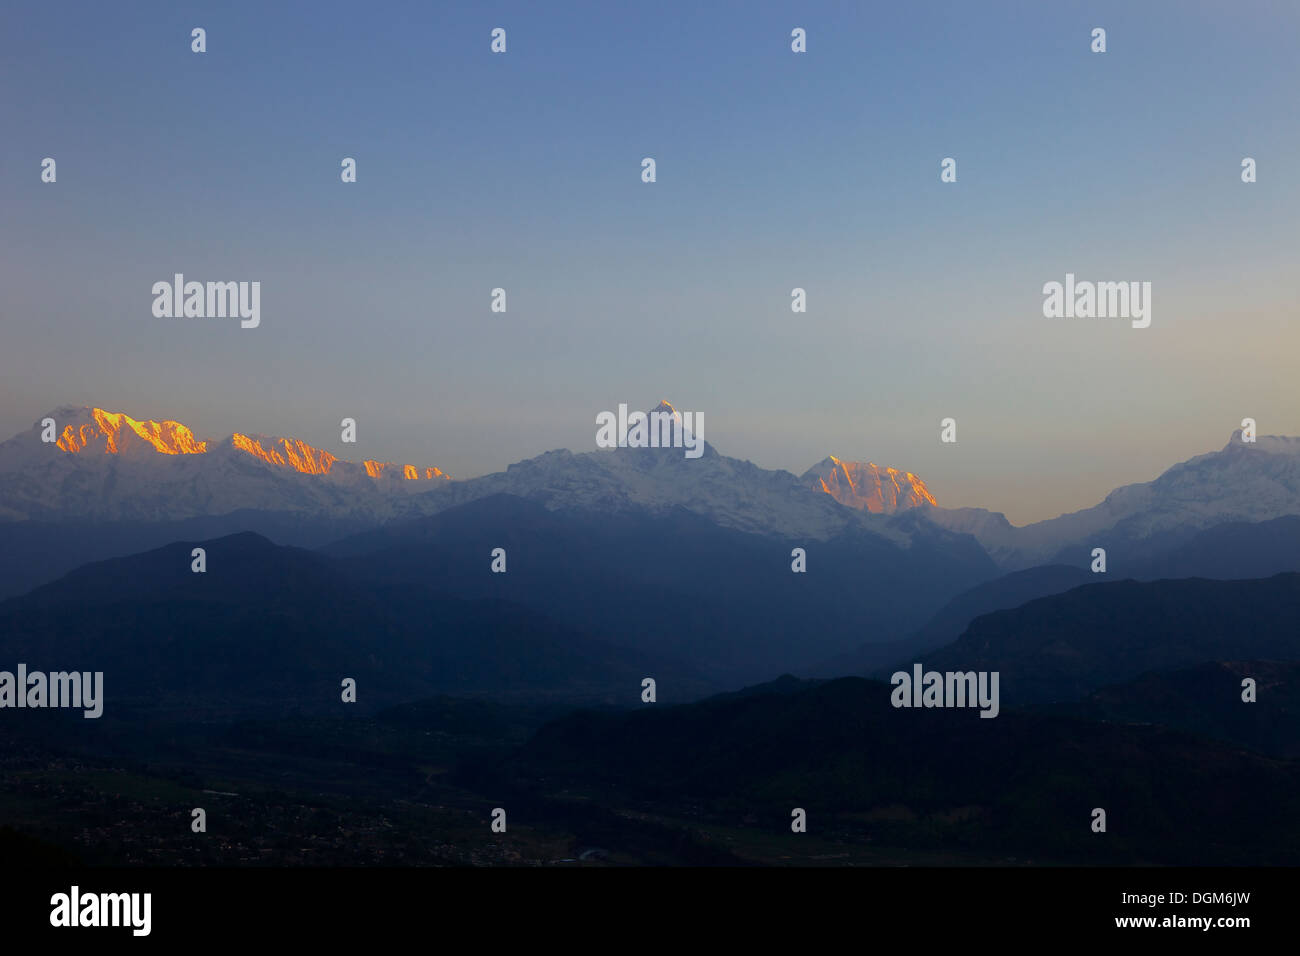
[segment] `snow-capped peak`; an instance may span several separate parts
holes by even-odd
[[[351,515],[387,519],[406,513],[411,492],[447,486],[449,478],[437,467],[375,461],[349,462],[299,439],[235,432],[224,439],[200,439],[187,426],[171,419],[141,419],[96,407],[61,406],[20,434],[0,444],[0,518],[12,520],[78,518],[159,520],[219,514],[244,509]]]
[[[207,443],[196,438],[188,427],[173,420],[138,420],[122,413],[113,413],[100,408],[77,408],[65,406],[46,417],[54,421],[58,437],[56,443],[58,448],[70,453],[89,452],[120,454],[146,449],[163,454],[201,454],[205,452]]]
[[[890,467],[880,467],[871,462],[844,461],[831,454],[803,473],[800,480],[807,486],[830,495],[842,504],[874,513],[891,514],[898,511],[925,505],[933,506],[938,503],[917,475]]]
[[[998,562],[1008,568],[1021,568],[1058,559],[1065,552],[1087,555],[1105,531],[1111,542],[1123,542],[1123,548],[1136,549],[1149,542],[1175,537],[1230,521],[1260,522],[1300,512],[1300,438],[1281,436],[1258,436],[1254,442],[1243,441],[1241,430],[1235,430],[1222,450],[1201,454],[1170,467],[1154,480],[1117,487],[1093,507],[1022,526],[1013,526],[1000,514],[977,509],[935,509],[929,516],[935,523],[952,530],[972,533]]]

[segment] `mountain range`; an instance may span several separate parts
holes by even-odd
[[[973,617],[1082,584],[1096,546],[1107,549],[1108,578],[1165,576],[1246,577],[1295,570],[1300,549],[1292,516],[1300,515],[1300,440],[1268,436],[1247,443],[1237,431],[1223,449],[1175,465],[1152,482],[1119,488],[1093,508],[1017,528],[995,511],[941,508],[920,477],[899,469],[829,456],[799,476],[723,455],[709,443],[695,460],[673,447],[550,451],[486,476],[454,481],[435,466],[344,460],[298,439],[236,432],[223,439],[200,438],[180,422],[137,418],[96,408],[63,407],[0,446],[0,530],[10,545],[0,552],[0,598],[23,593],[85,563],[154,549],[172,542],[254,532],[282,545],[318,549],[403,581],[416,561],[440,568],[441,593],[490,597],[508,594],[592,634],[614,632],[637,646],[655,639],[668,648],[692,647],[708,667],[757,680],[771,665],[808,673],[868,673],[891,662],[891,651],[922,650],[954,641]],[[486,551],[511,541],[512,568],[534,570],[487,584],[479,571]],[[672,622],[654,594],[675,595],[684,611]],[[930,620],[968,588],[976,592],[937,623]],[[788,654],[791,629],[818,634]],[[796,548],[806,553],[807,575],[790,574]],[[748,647],[755,668],[727,663]],[[654,409],[682,422],[669,402]],[[583,580],[605,582],[583,597]],[[644,609],[636,617],[625,612],[629,600]],[[999,574],[1028,573],[999,585]]]
[[[138,420],[124,414],[69,406],[56,409],[42,420],[53,420],[54,443],[42,440],[48,429],[38,421],[31,429],[0,444],[0,517],[12,520],[177,520],[225,514],[239,510],[296,513],[320,517],[359,517],[377,521],[399,516],[410,493],[449,480],[439,469],[374,461],[348,462],[296,439],[234,433],[223,440],[199,440],[187,426],[174,421]]]
[[[97,408],[64,406],[50,413],[57,441],[42,441],[43,423],[0,444],[0,520],[49,522],[178,521],[245,513],[370,525],[433,514],[478,498],[502,493],[537,501],[551,509],[664,512],[680,507],[737,530],[822,541],[856,528],[908,544],[921,517],[934,527],[975,537],[999,567],[1007,571],[1054,562],[1085,564],[1092,548],[1109,542],[1119,561],[1140,553],[1145,559],[1200,530],[1227,521],[1259,521],[1300,512],[1300,439],[1264,435],[1249,443],[1236,431],[1223,449],[1175,465],[1153,481],[1119,488],[1094,507],[1018,528],[999,513],[976,508],[942,508],[919,476],[893,468],[828,456],[799,477],[720,454],[708,443],[701,459],[686,459],[678,449],[623,448],[577,453],[558,449],[512,465],[506,471],[456,482],[435,466],[344,460],[298,439],[236,432],[221,440],[197,438],[187,426],[171,420],[138,419]],[[661,402],[656,410],[681,418],[668,402]]]
[[[235,433],[223,440],[197,439],[188,427],[170,420],[137,419],[96,408],[61,408],[50,413],[57,442],[42,441],[43,423],[0,444],[0,525],[18,546],[0,560],[0,597],[22,592],[86,562],[135,552],[179,539],[252,531],[284,544],[314,547],[356,531],[432,515],[499,494],[527,499],[554,511],[607,515],[663,515],[682,509],[723,528],[810,544],[846,535],[867,535],[906,549],[919,538],[929,545],[946,540],[957,551],[970,551],[969,537],[917,519],[908,497],[857,495],[868,506],[848,507],[789,473],[724,456],[706,443],[702,457],[690,460],[675,448],[620,448],[579,453],[558,449],[510,466],[505,472],[454,482],[435,467],[342,460],[301,440]],[[666,411],[681,426],[677,412],[665,401],[655,411]]]
[[[464,696],[490,692],[496,699],[561,697],[569,702],[613,702],[620,688],[633,698],[647,672],[659,676],[666,700],[689,699],[713,688],[692,668],[651,647],[630,651],[577,632],[542,613],[499,598],[458,598],[427,588],[384,587],[356,577],[346,565],[311,551],[278,546],[253,533],[242,533],[204,542],[208,570],[199,575],[190,570],[191,543],[180,542],[140,554],[86,565],[55,582],[0,603],[0,645],[5,659],[27,661],[33,669],[103,670],[119,706],[152,714],[183,713],[190,719],[231,714],[246,716],[328,711],[338,705],[342,677],[356,679],[361,710],[454,690]]]

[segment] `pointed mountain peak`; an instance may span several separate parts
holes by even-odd
[[[671,403],[666,400],[661,400],[656,406],[645,412],[647,419],[651,419],[651,416],[660,416],[667,415],[671,417],[675,427],[682,423],[682,415]]]
[[[661,400],[660,404],[644,412],[634,411],[624,417],[627,405],[619,405],[620,423],[623,429],[619,442],[619,448],[642,449],[696,449],[696,454],[687,454],[687,458],[710,457],[718,453],[703,439],[704,418],[702,413],[680,412],[667,400]]]
[[[1300,455],[1300,438],[1295,437],[1271,435],[1259,435],[1252,442],[1243,441],[1242,429],[1238,428],[1233,431],[1227,444],[1221,451],[1226,452],[1257,450],[1277,454]]]

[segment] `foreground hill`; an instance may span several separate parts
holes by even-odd
[[[1194,579],[1147,582],[1125,581],[1088,585],[975,619],[957,642],[921,658],[927,670],[1000,671],[1004,707],[1078,698],[1103,686],[1130,680],[1147,671],[1170,669],[1223,660],[1300,660],[1300,573],[1286,573],[1262,580],[1220,581]]]
[[[1230,661],[1210,662],[1176,670],[1148,672],[1131,681],[1098,689],[1082,700],[1062,706],[1060,711],[1091,720],[1164,725],[1282,758],[1300,758],[1300,661]],[[1248,704],[1242,700],[1244,678],[1256,681],[1256,702]]]
[[[1299,863],[1300,859],[1300,765],[1270,760],[1161,728],[1094,723],[1056,716],[1005,711],[994,720],[980,719],[974,711],[894,709],[888,683],[847,678],[772,694],[755,691],[674,707],[651,706],[626,714],[583,712],[549,723],[501,771],[524,790],[604,805],[623,800],[647,813],[690,817],[698,829],[714,825],[768,830],[773,841],[799,841],[790,831],[791,809],[799,806],[808,812],[809,835],[835,834],[842,841],[958,851],[997,848],[1008,855],[1029,853],[1035,861],[1179,863]],[[1107,833],[1091,832],[1091,812],[1097,806],[1108,811]]]
[[[651,650],[636,655],[577,632],[541,614],[496,598],[468,601],[436,595],[424,587],[387,592],[360,581],[335,562],[314,553],[274,545],[256,535],[242,534],[202,543],[207,552],[207,572],[191,572],[191,543],[175,544],[144,554],[92,564],[25,596],[0,603],[0,662],[28,664],[29,670],[103,670],[108,711],[119,704],[150,713],[172,710],[192,717],[286,712],[295,708],[324,713],[342,707],[340,681],[347,676],[357,680],[360,709],[441,693],[486,694],[505,699],[636,700],[645,674],[659,674],[668,698],[696,695],[706,687],[690,670]]]

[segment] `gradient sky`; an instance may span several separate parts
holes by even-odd
[[[1245,415],[1265,434],[1300,434],[1297,235],[1300,228],[1300,7],[1291,2],[1125,2],[1105,3],[87,3],[9,4],[0,24],[0,437],[21,431],[57,405],[72,403],[185,422],[204,438],[240,431],[295,435],[343,456],[435,465],[466,478],[554,448],[593,449],[597,411],[668,401],[705,416],[705,437],[724,453],[799,473],[829,453],[917,472],[943,505],[993,507],[1019,523],[1093,505],[1116,485],[1153,478],[1173,462],[1221,447]],[[193,280],[261,280],[263,324],[153,318],[151,285],[178,272]],[[1151,281],[1154,311],[1148,330],[1117,319],[1043,319],[1041,287],[1069,271],[1081,279]],[[358,445],[339,443],[341,417],[358,419]],[[958,444],[939,443],[939,420],[957,418]],[[942,157],[958,159],[958,183],[939,183]],[[357,158],[358,183],[339,182],[341,157]],[[808,30],[808,54],[789,52],[792,27]],[[1241,157],[1258,160],[1259,182],[1240,183]],[[1108,29],[1108,53],[1089,52],[1092,27]],[[808,290],[808,314],[790,313],[792,287]],[[207,29],[208,53],[190,53],[191,27]],[[657,159],[658,183],[640,183],[641,157]],[[508,289],[509,312],[488,311],[494,286]],[[489,31],[508,30],[508,53],[491,55]],[[44,156],[58,160],[58,183],[39,182]]]

